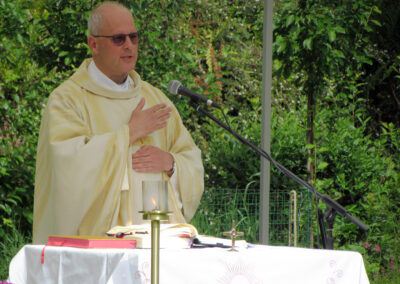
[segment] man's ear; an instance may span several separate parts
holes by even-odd
[[[91,35],[88,38],[88,45],[92,53],[93,54],[97,54],[97,43],[96,38]]]

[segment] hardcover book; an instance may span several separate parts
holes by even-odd
[[[112,237],[87,236],[70,236],[56,235],[52,235],[48,237],[48,241],[47,246],[64,246],[82,248],[131,248],[131,249],[136,247],[136,241],[133,239],[124,239]]]
[[[189,224],[185,224],[161,224],[160,229],[160,248],[189,248],[191,244],[193,238],[198,235],[197,229],[193,225]],[[142,224],[140,225],[122,226],[118,226],[114,227],[107,232],[108,236],[125,239],[131,239],[136,240],[136,248],[151,248],[151,224]]]

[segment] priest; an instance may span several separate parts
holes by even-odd
[[[174,105],[161,91],[143,80],[134,70],[138,55],[139,35],[132,15],[128,9],[115,2],[105,2],[91,12],[88,22],[89,35],[88,44],[92,53],[92,58],[86,59],[72,76],[52,92],[43,115],[40,130],[37,157],[34,203],[33,243],[46,243],[48,235],[103,235],[112,227],[142,223],[142,216],[139,212],[142,208],[142,181],[150,179],[168,180],[170,219],[171,223],[185,223],[191,220],[199,204],[204,188],[204,172],[200,152],[183,123]]]

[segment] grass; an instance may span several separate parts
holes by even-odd
[[[9,271],[9,265],[12,259],[23,246],[31,242],[31,235],[25,235],[20,232],[17,229],[14,228],[5,230],[0,232],[3,233],[3,238],[0,244],[0,282],[7,280]]]

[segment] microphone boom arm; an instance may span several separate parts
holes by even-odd
[[[333,227],[333,220],[336,214],[336,213],[343,217],[345,217],[358,226],[361,230],[365,232],[369,230],[369,227],[350,214],[345,208],[329,197],[325,195],[320,193],[309,183],[303,180],[287,169],[276,161],[270,157],[270,155],[262,149],[256,146],[238,134],[228,126],[221,121],[213,115],[204,109],[194,100],[190,100],[190,105],[194,107],[197,111],[205,115],[211,119],[234,136],[236,138],[243,144],[249,147],[266,159],[280,170],[284,174],[289,177],[295,180],[296,182],[305,187],[309,190],[317,197],[326,204],[327,208],[327,213],[329,210],[330,215],[325,217],[326,218],[330,217],[330,220],[328,220],[328,225],[331,234]],[[319,220],[320,229],[322,234],[323,243],[324,247],[329,249],[333,249],[333,241],[332,237],[328,238],[329,243],[324,242],[326,241],[325,233],[325,229],[323,224],[321,224],[322,220]],[[324,216],[320,217],[324,218]]]

